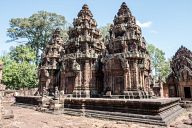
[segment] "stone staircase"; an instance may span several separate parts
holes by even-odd
[[[46,97],[42,97],[42,101],[40,105],[36,107],[36,109],[37,111],[50,113],[57,114],[62,114],[64,109],[64,104],[59,101],[59,99],[55,99],[51,97],[47,97],[46,99]]]
[[[149,92],[143,91],[126,91],[124,95],[104,95],[103,98],[107,98],[118,99],[147,99],[152,98],[152,96]]]

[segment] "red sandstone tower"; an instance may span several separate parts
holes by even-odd
[[[104,56],[103,54],[103,61],[104,65],[103,69],[104,73],[104,89],[107,91],[111,91],[112,96],[113,95],[120,95],[124,94],[127,95],[129,91],[137,91],[139,90],[148,91],[150,79],[150,62],[149,55],[146,49],[146,44],[145,40],[142,36],[141,29],[136,23],[135,17],[134,17],[129,9],[125,3],[122,3],[122,4],[118,12],[113,21],[114,23],[109,31],[110,35],[109,39],[106,43],[106,51]]]
[[[170,98],[171,97],[180,97],[184,99],[191,99],[192,97],[192,51],[183,46],[181,46],[175,54],[172,59],[172,60],[170,64],[172,71],[169,75],[166,82],[167,84],[168,89],[166,90]]]
[[[39,74],[40,92],[42,92],[44,86],[50,93],[50,95],[52,95],[51,93],[54,92],[55,87],[58,86],[62,91],[62,87],[60,85],[60,79],[61,61],[61,54],[63,50],[63,46],[62,46],[64,42],[63,41],[62,36],[61,38],[61,33],[60,29],[56,29],[53,33],[51,40],[48,43],[43,52],[41,57],[41,61],[40,65]]]
[[[97,72],[99,69],[98,65],[99,61],[98,60],[100,57],[104,46],[101,40],[101,35],[98,29],[97,28],[97,24],[95,20],[94,21],[93,16],[87,5],[85,4],[82,8],[78,14],[78,17],[74,19],[72,28],[69,28],[68,34],[69,38],[64,46],[65,52],[63,58],[63,64],[64,68],[63,68],[61,80],[62,80],[61,85],[64,87],[65,93],[69,93],[67,94],[73,93],[73,96],[78,97],[90,97],[90,95],[95,95],[98,93],[97,90],[97,85],[99,84],[97,78],[98,77]]]

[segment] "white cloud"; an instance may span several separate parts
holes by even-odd
[[[155,30],[153,30],[149,31],[153,34],[157,34],[159,32]]]
[[[139,25],[141,28],[149,28],[152,24],[152,22],[150,21],[145,22],[141,23],[141,22],[137,20],[136,22],[138,26]]]

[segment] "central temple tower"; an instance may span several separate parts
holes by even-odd
[[[114,22],[109,31],[109,37],[107,41],[106,42],[106,50],[102,60],[104,65],[103,69],[104,73],[104,89],[106,92],[110,90],[112,95],[126,95],[131,91],[136,91],[135,92],[139,90],[144,91],[148,91],[149,87],[150,67],[150,58],[148,53],[146,49],[146,44],[145,40],[142,36],[141,29],[136,23],[135,17],[134,17],[129,9],[126,4],[127,3],[123,3],[118,11],[117,15],[115,15],[113,22]]]
[[[99,67],[99,58],[101,58],[101,54],[103,49],[104,49],[104,46],[101,40],[101,35],[98,29],[97,28],[97,24],[95,20],[94,21],[93,16],[87,5],[85,4],[82,8],[78,14],[78,17],[74,19],[72,28],[69,28],[68,35],[69,35],[69,39],[68,40],[64,46],[65,51],[62,59],[63,61],[63,70],[61,79],[62,81],[61,83],[64,88],[66,94],[67,93],[73,93],[73,96],[78,97],[90,97],[90,95],[96,95],[98,90],[97,89],[101,84],[101,82],[98,77],[102,77],[97,73],[100,68]]]

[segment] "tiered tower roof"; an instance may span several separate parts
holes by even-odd
[[[132,14],[130,10],[127,6],[125,2],[123,2],[119,10],[118,11],[117,15],[115,15],[113,22],[114,22],[109,31],[110,35],[110,39],[108,43],[107,42],[107,46],[109,53],[111,53],[128,52],[138,51],[143,52],[147,52],[146,49],[146,44],[145,40],[142,36],[141,28],[136,23],[135,17]]]
[[[185,56],[192,59],[192,52],[188,49],[182,45],[177,51],[174,56],[173,59],[175,59],[179,58],[183,56]]]
[[[93,16],[87,4],[85,4],[80,11],[77,16],[77,18],[74,18],[73,25],[73,27],[71,28],[69,28],[68,35],[69,35],[69,39],[66,44],[65,47],[65,49],[72,49],[71,51],[77,52],[73,49],[78,49],[79,45],[81,48],[81,44],[87,43],[91,45],[95,48],[98,49],[102,49],[103,46],[101,42],[101,35],[99,31],[99,29],[97,29],[97,24],[95,20],[94,18],[93,20]]]
[[[119,10],[118,11],[117,16],[115,16],[114,21],[114,25],[124,23],[126,23],[133,20],[131,19],[135,17],[132,16],[132,14],[130,10],[127,6],[125,2],[123,2]]]
[[[64,43],[62,38],[61,35],[61,31],[58,27],[53,33],[51,40],[49,42],[44,50],[44,52],[42,54],[42,63],[41,63],[43,68],[48,69],[56,69],[58,68],[58,64],[61,58],[61,53],[63,49],[63,47],[62,47]]]
[[[188,71],[188,75],[189,73],[192,77],[192,66],[191,68],[192,62],[192,52],[190,50],[183,46],[181,46],[175,54],[172,59],[171,63],[171,67],[174,73],[178,76],[180,76],[182,71]]]

